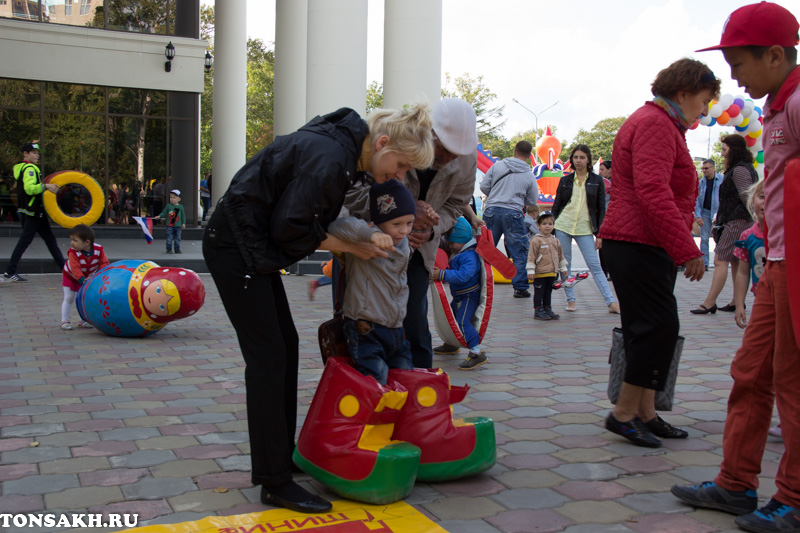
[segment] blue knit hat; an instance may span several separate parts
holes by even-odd
[[[372,222],[377,225],[390,220],[409,214],[416,214],[416,203],[413,197],[409,191],[400,181],[392,179],[380,184],[376,183],[370,188],[369,195],[370,213]]]
[[[473,237],[472,229],[468,221],[462,216],[457,219],[455,225],[451,231],[448,240],[453,243],[468,243]]]

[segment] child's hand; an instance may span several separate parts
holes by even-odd
[[[534,274],[528,274],[528,276],[527,276],[529,281],[534,281]]]
[[[433,269],[432,278],[433,280],[437,280],[441,271],[438,267],[434,267]]]
[[[745,329],[747,325],[747,320],[746,309],[737,305],[735,313],[735,322],[741,329]]]
[[[393,241],[392,237],[386,234],[378,232],[374,232],[370,238],[370,242],[379,248],[383,250],[394,250]]]
[[[153,220],[157,220],[160,219],[160,216],[156,216],[152,217]]]
[[[185,227],[185,224],[182,224],[181,227],[181,229],[185,229],[186,225]]]

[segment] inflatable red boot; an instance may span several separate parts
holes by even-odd
[[[395,422],[407,397],[407,391],[389,379],[389,386],[380,385],[373,377],[361,375],[344,357],[329,357],[305,421],[292,458],[302,470],[330,488],[334,492],[345,498],[373,504],[391,503],[407,497],[412,492],[420,459],[420,450],[412,444],[391,440]]]
[[[470,388],[450,386],[449,376],[439,369],[416,369],[410,370],[389,369],[389,381],[394,380],[408,389],[408,398],[395,425],[393,438],[413,444],[421,449],[422,454],[416,480],[427,482],[453,480],[482,472],[492,467],[496,461],[496,443],[493,422],[490,418],[479,417],[463,419],[452,419],[451,404],[461,402]]]

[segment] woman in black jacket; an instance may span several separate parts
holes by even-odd
[[[261,502],[303,512],[327,512],[331,503],[304,490],[292,481],[292,461],[296,424],[299,341],[279,271],[319,249],[354,253],[362,258],[387,257],[386,253],[370,244],[348,243],[327,234],[327,225],[338,217],[346,192],[361,175],[370,172],[378,183],[401,178],[409,168],[429,168],[434,155],[430,116],[426,105],[414,105],[400,111],[378,110],[371,112],[368,125],[354,110],[344,108],[313,120],[294,133],[277,138],[238,171],[208,222],[203,239],[203,254],[237,335],[246,365],[245,378],[253,483],[261,486]]]
[[[570,163],[575,172],[562,177],[559,183],[552,210],[556,220],[555,233],[561,245],[570,270],[571,270],[572,240],[575,240],[610,313],[619,313],[619,309],[601,266],[597,250],[601,247],[602,241],[595,237],[599,231],[605,215],[605,187],[603,178],[591,171],[592,165],[591,149],[586,145],[580,144],[575,147],[570,155]],[[567,298],[567,311],[576,311],[574,287],[564,287]]]

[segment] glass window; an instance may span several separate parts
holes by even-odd
[[[144,33],[167,34],[167,0],[151,0],[147,1],[131,0],[106,0],[106,11],[109,29]]]
[[[0,176],[13,176],[13,166],[22,161],[21,146],[26,143],[40,141],[40,112],[4,109],[0,108],[0,130]]]
[[[66,170],[75,170],[88,174],[102,184],[104,180],[105,170],[105,121],[103,116],[94,116],[60,113],[44,113],[44,141],[42,145],[42,158],[40,162],[43,176],[56,172]]]
[[[81,16],[88,15],[90,12],[91,5],[91,0],[81,0],[80,13]]]
[[[116,114],[125,114],[155,116],[166,117],[166,92],[162,91],[133,89],[125,88],[109,88],[109,112]]]
[[[36,21],[40,21],[40,7],[39,0],[10,0],[10,4],[5,1],[0,2],[0,6],[5,6],[0,9],[0,17],[12,18],[25,20]],[[47,19],[47,10],[45,5],[45,19]]]
[[[85,27],[104,27],[103,0],[43,0],[43,4],[45,3],[49,4],[49,16],[47,22]],[[75,9],[72,8],[76,4],[80,4]]]
[[[77,111],[99,113],[104,113],[105,109],[105,92],[104,87],[83,85],[55,83],[49,82],[44,84],[44,107],[49,110],[70,111]]]
[[[32,108],[38,111],[39,107],[40,93],[40,83],[36,81],[9,79],[0,78],[0,106],[8,106],[26,108]]]

